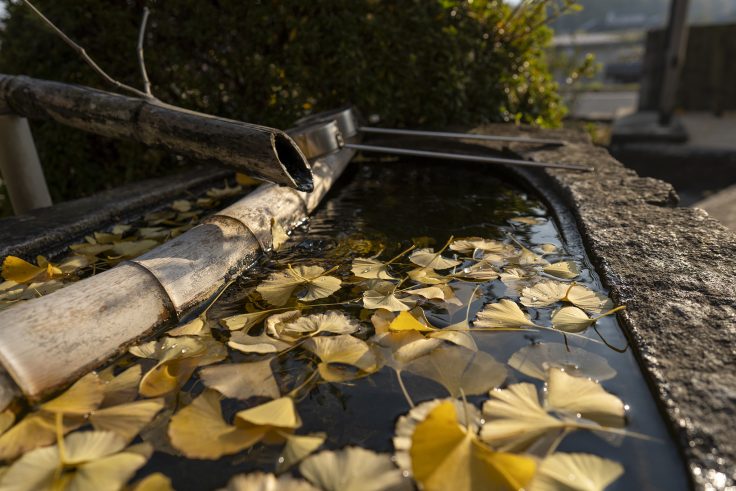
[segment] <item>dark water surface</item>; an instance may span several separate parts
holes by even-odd
[[[346,265],[341,271],[348,272],[352,257],[374,254],[379,246],[386,248],[381,258],[390,258],[417,240],[438,249],[452,236],[478,236],[503,240],[509,232],[528,248],[550,242],[563,251],[553,259],[574,259],[585,269],[577,282],[606,293],[586,257],[564,255],[565,248],[556,225],[544,205],[518,188],[493,176],[488,167],[397,162],[352,165],[306,225],[298,229],[276,260],[293,264]],[[569,435],[558,448],[564,452],[584,452],[615,460],[625,466],[625,473],[608,490],[676,490],[689,488],[684,465],[663,422],[630,348],[621,354],[602,343],[570,338],[570,344],[605,357],[618,375],[602,383],[605,389],[621,398],[629,406],[627,430],[648,435],[650,440],[627,437],[617,443],[583,430]],[[304,423],[299,434],[323,431],[329,435],[325,447],[335,449],[352,444],[383,452],[391,452],[395,420],[409,409],[391,369],[385,367],[374,375],[345,384],[325,384],[317,386],[297,406]],[[159,470],[171,477],[177,490],[214,489],[225,484],[233,474],[258,469],[272,471],[282,448],[258,445],[253,449],[215,462],[184,459],[157,452],[139,475]],[[536,341],[562,342],[560,334],[545,332],[498,332],[473,334],[479,347],[504,364],[515,351]],[[209,311],[212,319],[242,313],[247,296],[270,271],[266,262],[243,278]],[[406,385],[416,403],[445,395],[435,382],[405,373]],[[611,346],[623,348],[628,344],[614,316],[600,319],[596,328]],[[484,284],[482,297],[471,304],[471,320],[485,303],[504,297],[507,288],[498,280]],[[450,316],[446,311],[428,312],[432,324],[441,326],[464,319],[463,309]],[[506,384],[521,382],[541,383],[510,368]],[[533,226],[508,221],[515,216],[537,216],[546,219]],[[454,284],[458,298],[469,299],[473,285]],[[367,319],[359,304],[343,309],[347,314]],[[346,288],[328,301],[343,301],[356,296]],[[226,419],[239,408],[224,403]],[[189,383],[193,393],[201,392],[201,384],[195,380]],[[237,353],[229,355],[234,362],[252,359]],[[299,365],[286,363],[282,369],[298,371]],[[600,339],[592,328],[584,334],[591,339]],[[483,398],[470,398],[478,405]],[[367,332],[371,322],[363,322]]]

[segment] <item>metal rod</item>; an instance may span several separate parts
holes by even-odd
[[[558,168],[575,170],[592,171],[591,167],[573,164],[549,163],[485,156],[461,154],[410,149],[349,143],[344,145],[345,148],[349,148],[366,152],[384,153],[391,154],[457,160],[475,162],[504,164],[521,166],[538,167]]]
[[[411,136],[458,139],[489,141],[505,141],[553,145],[564,145],[564,141],[559,140],[520,137],[489,135],[484,135],[467,133],[428,131],[401,129],[370,127],[361,126],[358,130],[365,133]]]

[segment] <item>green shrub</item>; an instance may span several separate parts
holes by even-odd
[[[284,128],[303,115],[353,102],[365,114],[379,114],[385,125],[434,127],[495,121],[517,121],[545,126],[558,125],[564,112],[544,59],[544,48],[552,35],[545,22],[547,0],[532,0],[516,10],[500,1],[402,0],[179,0],[171,2],[148,2],[152,12],[146,37],[146,60],[155,95],[167,102],[214,114]],[[169,172],[177,163],[175,159],[130,143],[115,142],[43,122],[33,123],[34,134],[54,199],[69,199],[138,178]],[[141,86],[135,51],[143,1],[36,0],[36,5],[114,77],[127,84]],[[0,71],[105,88],[110,88],[23,5],[10,1],[1,37]]]

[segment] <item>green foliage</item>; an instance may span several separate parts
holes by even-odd
[[[514,121],[550,126],[559,124],[564,112],[545,61],[544,48],[552,36],[545,21],[550,0],[532,0],[514,8],[498,0],[326,0],[307,2],[295,0],[266,0],[247,2],[234,0],[182,0],[175,2],[147,2],[152,11],[146,38],[146,58],[154,93],[164,101],[204,112],[285,128],[302,115],[352,102],[367,114],[378,113],[385,125],[439,127],[455,124],[477,124],[490,121]],[[176,161],[157,152],[80,133],[48,123],[34,123],[34,133],[54,199],[69,198],[138,178],[169,172]],[[134,50],[144,1],[106,2],[99,0],[52,1],[37,0],[36,5],[74,40],[81,44],[108,73],[126,84],[142,86]],[[5,29],[1,34],[0,71],[108,88],[80,59],[21,4],[9,3]]]

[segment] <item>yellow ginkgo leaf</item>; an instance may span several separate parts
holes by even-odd
[[[341,312],[337,311],[330,311],[323,313],[310,315],[298,318],[290,322],[283,323],[280,333],[295,340],[306,335],[312,336],[317,334],[326,332],[336,334],[348,334],[356,332],[360,327],[359,323],[355,320]]]
[[[550,368],[562,368],[568,373],[580,377],[586,377],[601,381],[611,379],[616,375],[616,371],[611,367],[606,359],[598,355],[585,350],[560,343],[545,342],[532,344],[522,348],[511,356],[508,361],[509,366],[530,377],[543,381],[547,379],[547,373]]]
[[[510,222],[519,223],[527,225],[535,225],[543,223],[547,220],[541,217],[527,216],[521,216],[508,219]]]
[[[157,397],[165,395],[175,391],[182,387],[194,372],[198,365],[198,358],[181,358],[161,362],[156,365],[143,376],[139,385],[139,393],[145,397]]]
[[[232,331],[241,330],[248,332],[253,327],[271,315],[272,311],[259,311],[250,313],[240,314],[224,318],[219,321]]]
[[[276,472],[280,473],[284,472],[301,461],[320,447],[326,439],[326,434],[321,433],[306,435],[288,435],[285,447],[279,459],[276,468]]]
[[[34,265],[22,259],[15,256],[7,256],[4,260],[2,266],[2,277],[6,280],[18,283],[28,283],[40,276],[46,274],[47,268]]]
[[[573,261],[559,261],[561,262],[554,263],[544,267],[543,271],[548,274],[559,278],[568,279],[572,279],[580,275],[580,270],[577,264]]]
[[[74,433],[64,438],[64,452],[60,453],[57,445],[31,451],[16,461],[1,478],[0,487],[5,490],[26,491],[61,489],[71,489],[81,491],[93,491],[105,489],[120,489],[149,458],[150,452],[143,452],[132,448],[123,450],[126,442],[113,433],[92,431]],[[57,472],[60,468],[64,468],[64,473]]]
[[[199,374],[200,378],[206,386],[219,392],[227,397],[245,400],[251,397],[260,396],[276,399],[280,396],[278,384],[274,378],[270,363],[271,359],[261,361],[246,363],[227,364],[212,366],[202,369]]]
[[[220,397],[216,391],[206,390],[189,405],[183,408],[171,418],[168,433],[172,445],[187,457],[195,459],[217,459],[224,455],[236,453],[257,443],[263,438],[264,432],[258,428],[240,428],[226,423],[222,416],[220,404]]]
[[[451,278],[443,276],[438,273],[433,269],[429,268],[416,268],[408,272],[408,275],[411,280],[417,283],[426,284],[441,284],[448,283]]]
[[[506,377],[506,369],[490,355],[484,352],[473,351],[459,346],[446,345],[438,348],[423,356],[414,360],[406,366],[406,371],[435,381],[442,385],[452,397],[458,397],[462,394],[469,395],[476,395],[484,393],[502,384]]]
[[[433,409],[424,420],[417,425],[413,433],[410,453],[414,478],[428,491],[443,491],[451,489],[455,491],[484,491],[489,489],[514,491],[526,487],[534,475],[536,467],[535,461],[528,457],[495,451],[478,440],[477,437],[459,424],[455,407],[451,402],[443,402]]]
[[[273,273],[256,288],[263,298],[272,305],[279,306],[286,304],[289,299],[298,287],[303,287],[305,290],[299,299],[306,302],[326,297],[332,294],[341,287],[341,282],[338,278],[326,275],[324,268],[317,266],[306,266],[301,265],[294,267],[290,267],[285,271]]]
[[[26,416],[16,424],[5,431],[0,437],[0,460],[7,460],[12,459],[30,450],[51,444],[56,440],[55,425],[55,418],[53,414],[40,412],[42,413],[32,413]]]
[[[499,273],[494,264],[486,260],[482,260],[469,267],[465,268],[459,272],[455,274],[456,277],[460,277],[466,279],[478,281],[489,281],[494,280],[499,277]]]
[[[372,310],[377,309],[383,309],[392,312],[408,311],[411,307],[404,301],[398,299],[395,295],[396,285],[386,281],[378,281],[374,282],[369,289],[363,293],[363,304],[364,308]]]
[[[523,288],[520,303],[525,306],[538,308],[548,306],[564,299],[568,291],[571,287],[570,285],[555,281],[543,281],[529,287]]]
[[[603,491],[623,474],[624,470],[623,466],[616,462],[598,457],[594,455],[578,453],[554,453],[543,460],[539,466],[537,473],[529,487],[529,491]]]
[[[409,479],[402,476],[401,471],[394,466],[389,455],[376,453],[359,447],[348,447],[340,451],[323,451],[307,458],[300,464],[299,470],[306,479],[323,491],[409,491],[414,488]]]
[[[540,245],[539,248],[544,254],[553,254],[557,253],[558,249],[556,245],[547,243]]]
[[[553,314],[551,318],[554,328],[565,332],[576,333],[580,333],[596,322],[596,319],[589,318],[587,314],[582,310],[574,306],[566,306],[559,309]]]
[[[291,310],[269,316],[265,322],[265,333],[271,337],[287,342],[292,343],[298,340],[299,335],[292,336],[283,332],[287,325],[297,320],[301,317],[301,311],[297,310]]]
[[[190,211],[192,207],[192,203],[190,201],[186,200],[177,200],[173,202],[172,202],[170,206],[170,207],[176,211],[181,212],[186,212]]]
[[[288,241],[289,237],[288,233],[278,221],[272,218],[271,221],[271,230],[272,248],[277,251],[281,249],[282,245]]]
[[[393,332],[409,331],[426,332],[430,332],[437,331],[437,329],[431,326],[422,323],[409,312],[407,311],[403,311],[398,314],[391,322],[388,329]]]
[[[445,300],[446,290],[438,286],[430,286],[421,288],[409,290],[406,293],[410,295],[423,297],[428,300],[436,299],[441,300]],[[450,288],[450,292],[452,291]]]
[[[465,254],[474,252],[476,250],[500,254],[507,254],[511,251],[513,251],[513,247],[498,241],[476,237],[470,237],[472,238],[460,239],[455,240],[450,244],[449,248],[454,251]]]
[[[287,475],[283,475],[278,477],[272,474],[268,474],[260,472],[236,475],[228,482],[227,486],[219,491],[320,491],[306,481]]]
[[[359,278],[371,279],[394,280],[394,278],[388,272],[388,266],[383,262],[370,258],[354,258],[351,268],[353,275]]]
[[[503,328],[533,327],[535,324],[530,319],[519,307],[515,302],[506,299],[502,299],[497,303],[489,304],[484,307],[484,309],[477,314],[477,319],[474,323],[474,327]]]
[[[318,366],[319,373],[324,380],[332,382],[339,382],[355,378],[355,375],[339,370],[339,365],[348,365],[356,368],[360,371],[360,375],[372,373],[378,369],[378,362],[375,355],[367,343],[348,334],[328,337],[316,337],[308,339],[304,344],[305,348],[315,354],[321,361]]]
[[[167,335],[172,337],[187,336],[194,336],[209,335],[211,332],[209,323],[200,317],[197,317],[182,325],[168,331],[167,330]]]
[[[547,405],[558,411],[580,416],[585,419],[591,420],[603,426],[612,427],[625,427],[625,405],[619,398],[605,391],[601,385],[587,378],[571,376],[561,369],[549,369],[548,376]]]
[[[92,413],[89,417],[90,422],[96,430],[112,432],[120,436],[126,441],[131,441],[155,416],[164,406],[163,399],[152,399],[150,400],[141,400],[122,404],[97,410]]]
[[[99,407],[107,407],[134,401],[138,394],[138,388],[142,374],[142,367],[137,363],[116,376],[113,376],[112,367],[99,373],[100,380],[103,382],[104,398]]]
[[[78,254],[93,258],[103,253],[111,250],[113,246],[110,244],[99,244],[82,243],[78,244],[74,244],[69,246],[70,249],[77,254]]]
[[[139,481],[133,484],[130,491],[175,491],[170,478],[159,472],[156,472],[148,475]]]
[[[549,414],[542,406],[539,400],[536,387],[532,384],[526,383],[511,384],[507,389],[490,391],[491,399],[483,404],[483,414],[486,420],[480,434],[481,439],[499,450],[517,452],[538,448],[545,449],[566,427],[565,423]]]
[[[532,266],[539,265],[544,266],[550,263],[544,259],[527,248],[522,247],[520,252],[517,256],[510,258],[510,262],[512,262],[521,266]]]
[[[12,426],[15,421],[16,416],[13,411],[8,409],[0,412],[0,435],[2,435],[6,430]]]
[[[244,330],[233,332],[228,342],[229,347],[244,353],[265,354],[276,354],[289,348],[291,344],[271,337],[264,333],[258,336],[254,336],[248,335]]]
[[[235,178],[238,185],[245,186],[256,186],[261,184],[265,181],[260,180],[239,172],[236,172]]]
[[[405,475],[412,476],[412,465],[410,451],[412,444],[412,438],[417,425],[426,419],[427,415],[440,404],[448,401],[455,405],[458,422],[470,432],[477,433],[482,423],[481,413],[474,405],[468,404],[458,399],[433,399],[414,406],[407,414],[400,416],[396,424],[393,438],[394,454],[394,460]]]
[[[577,307],[589,312],[596,314],[601,314],[606,311],[613,309],[613,302],[606,296],[600,293],[591,290],[581,285],[572,285],[566,293],[566,300]]]
[[[114,242],[112,249],[108,253],[110,256],[119,258],[120,257],[128,259],[132,259],[152,249],[158,245],[157,241],[149,239],[145,239],[137,241],[124,241]]]
[[[105,394],[104,385],[96,373],[91,372],[80,379],[62,394],[40,406],[42,410],[54,413],[61,413],[71,415],[84,415],[89,413],[96,409],[100,405],[104,398]]]
[[[390,332],[386,332],[382,334],[378,334],[371,339],[373,345],[380,353],[383,363],[397,371],[401,371],[405,365],[418,358],[425,355],[443,344],[440,339],[427,338],[417,331],[409,330],[410,331]]]
[[[297,412],[293,399],[287,397],[283,397],[248,409],[240,411],[235,415],[235,425],[240,428],[249,429],[255,429],[263,433],[263,440],[267,443],[279,443],[283,441],[287,434],[292,432],[301,426],[302,422]]]
[[[427,268],[437,270],[442,270],[452,268],[461,264],[461,261],[453,260],[442,257],[440,253],[435,253],[432,249],[426,248],[424,249],[418,249],[412,252],[409,258],[411,262],[423,268]]]

